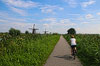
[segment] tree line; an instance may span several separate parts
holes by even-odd
[[[21,31],[17,29],[13,28],[12,28],[9,30],[9,34],[13,36],[17,36],[21,34]],[[73,28],[71,28],[67,30],[67,34],[76,34],[76,30]],[[25,31],[25,34],[29,34],[29,32],[27,31]],[[54,32],[54,34],[55,34],[55,33]],[[57,33],[56,32],[56,34],[57,34]]]

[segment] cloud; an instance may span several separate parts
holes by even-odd
[[[90,22],[82,22],[82,24],[88,24]]]
[[[2,0],[7,6],[12,9],[12,11],[13,11],[20,14],[20,15],[25,16],[24,14],[26,14],[25,11],[24,11],[25,9],[34,8],[36,7],[41,10],[42,13],[46,13],[47,14],[47,13],[54,14],[56,13],[55,11],[60,10],[61,11],[65,9],[56,5],[45,5],[45,4],[42,4],[37,2],[30,1],[30,0],[28,1],[28,0],[24,1],[24,0]],[[24,9],[24,10],[23,9]],[[24,13],[24,14],[23,13]]]
[[[39,4],[35,2],[31,1],[27,1],[17,0],[2,0],[4,3],[10,6],[19,7],[26,8],[35,7],[39,6]]]
[[[2,23],[3,22],[4,23],[9,21],[2,19],[1,20],[0,18],[0,23]]]
[[[77,25],[74,23],[70,21],[72,20],[68,19],[61,19],[57,20],[56,18],[47,18],[40,20],[44,22],[46,21],[47,23],[44,23],[43,25],[49,28],[59,27],[72,26]],[[50,23],[48,23],[48,22],[49,22]]]
[[[42,22],[56,22],[56,18],[45,18],[43,19],[39,20]]]
[[[76,0],[63,0],[66,2],[72,7],[76,7],[78,3],[77,4]]]
[[[29,27],[30,29],[30,25],[31,27],[33,23],[21,22],[23,20],[19,21],[14,20],[16,21],[12,21],[8,19],[9,20],[1,19],[0,20],[0,33],[1,31],[4,32],[9,32],[7,31],[11,28],[15,28],[21,30],[22,32],[26,32],[24,31],[28,30]]]
[[[8,23],[15,22],[18,23],[16,22],[20,23],[27,22],[27,20],[25,19],[23,19],[10,17],[8,18],[0,18],[0,23]]]
[[[42,25],[46,28],[49,28],[50,27],[49,24],[46,23]]]
[[[87,19],[89,19],[93,18],[93,15],[92,14],[88,14],[84,17]]]
[[[25,8],[27,8],[38,7],[40,5],[37,3],[32,1],[28,1],[18,0],[2,0],[11,10],[23,16],[27,16],[28,15],[26,11],[25,12]]]
[[[74,29],[78,30],[81,30],[79,27]]]
[[[100,12],[98,12],[97,15],[100,15]]]
[[[66,29],[69,27],[67,26],[71,27],[77,25],[74,23],[70,21],[72,20],[66,19],[61,19],[57,20],[56,18],[56,22],[52,21],[54,22],[45,23],[42,25],[46,26],[47,29],[51,32],[66,33]]]
[[[67,15],[76,16],[80,16],[80,14],[69,14]]]
[[[81,6],[85,8],[90,5],[94,4],[96,1],[92,0],[87,1],[89,2],[85,2],[81,3]]]
[[[40,7],[41,12],[44,13],[48,13],[55,14],[55,12],[53,11],[58,10],[64,10],[64,8],[54,5],[47,5]]]
[[[4,12],[0,11],[0,20],[3,20],[1,19],[5,20],[15,22],[13,21],[20,22],[26,22],[26,18],[22,18],[24,19],[20,18],[16,17],[18,18],[12,17],[12,15],[11,14],[5,11]],[[28,19],[28,18],[27,17],[27,19]]]
[[[82,17],[84,16],[80,16],[75,20],[81,21],[79,22],[86,20]]]
[[[80,27],[80,30],[78,30],[78,34],[79,33],[85,34],[83,33],[87,34],[85,33],[90,34],[100,34],[100,28],[98,28],[100,25],[100,24],[88,24],[84,25],[84,27]]]
[[[59,25],[66,26],[73,26],[77,24],[73,23],[70,19],[61,19],[59,23]]]
[[[59,21],[61,22],[59,23],[64,23],[62,24],[66,23],[69,23],[71,21],[68,19],[63,19]]]
[[[23,16],[26,16],[27,14],[24,10],[13,7],[10,7],[12,11],[13,11]]]

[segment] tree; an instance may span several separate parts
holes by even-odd
[[[74,28],[70,28],[67,32],[69,33],[67,34],[76,34],[76,32]]]
[[[9,30],[9,34],[12,36],[17,36],[21,34],[20,30],[19,30],[12,28]]]
[[[29,32],[27,31],[25,31],[25,34],[29,34]]]

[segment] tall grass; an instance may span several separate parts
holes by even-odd
[[[1,36],[2,40],[0,42],[0,66],[43,66],[43,65],[52,51],[54,47],[59,39],[59,35],[35,35],[29,34],[27,35],[23,34],[21,35],[16,37],[12,37],[9,35],[4,35],[2,38]]]
[[[77,54],[80,59],[82,62],[83,66],[99,66],[100,64],[100,36],[97,34],[85,34],[81,35],[83,34],[77,34],[79,35],[75,35],[75,37],[77,41],[77,50],[78,50]],[[69,43],[70,40],[70,35],[64,35],[64,36]]]

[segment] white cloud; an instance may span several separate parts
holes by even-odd
[[[8,23],[8,21],[11,22],[9,21],[15,22],[13,21],[20,22],[26,22],[26,18],[21,19],[23,18],[18,18],[12,17],[12,15],[10,13],[6,12],[1,12],[0,10],[0,20],[7,20]],[[27,19],[28,19],[28,18],[27,17]],[[29,18],[29,20],[30,20],[30,19]]]
[[[27,14],[24,10],[13,7],[10,7],[12,11],[13,11],[23,16],[26,16]]]
[[[86,7],[95,3],[97,1],[91,0],[87,1],[89,2],[85,2],[81,3],[81,6],[85,8]]]
[[[92,14],[88,14],[84,17],[87,19],[89,19],[93,18],[93,15]]]
[[[42,22],[56,22],[56,18],[45,18],[43,19],[39,20]]]
[[[80,16],[80,14],[69,14],[67,15],[76,16]]]
[[[52,5],[44,5],[46,6],[42,6],[40,9],[42,13],[48,13],[55,14],[55,12],[53,11],[58,10],[64,10],[64,8],[58,6]]]
[[[100,12],[98,12],[97,15],[100,15]]]
[[[70,19],[60,19],[60,20],[57,20],[56,18],[45,18],[45,19],[41,19],[40,21],[42,22],[48,22],[45,24],[44,25],[46,26],[46,25],[49,25],[49,26],[73,26],[73,25],[77,25],[75,23],[71,22],[71,20]],[[48,23],[48,24],[47,24]]]
[[[77,24],[73,23],[70,19],[61,19],[59,25],[68,26],[73,26]]]
[[[0,23],[2,23],[3,22],[4,23],[9,21],[2,19],[1,20],[0,18]]]
[[[62,19],[58,20],[55,18],[49,18],[51,19],[45,18],[46,19],[42,21],[44,22],[46,21],[50,23],[44,23],[43,25],[48,28],[52,28],[53,29],[54,27],[58,28],[56,27],[60,27],[73,26],[77,24],[74,23],[70,21],[72,20],[68,19]]]
[[[62,24],[66,23],[69,23],[71,21],[68,19],[63,19],[59,21],[61,22],[59,23],[64,23]]]
[[[46,23],[42,25],[45,27],[46,28],[50,27],[49,24]]]
[[[61,7],[57,7],[60,9],[58,10],[63,10],[65,9]]]
[[[30,1],[26,0],[27,1],[21,0],[2,0],[11,10],[23,16],[27,16],[28,15],[26,11],[25,12],[25,8],[29,8],[36,7],[40,6],[40,4],[29,0]]]
[[[6,11],[0,11],[0,17],[4,17],[7,18],[11,15]]]
[[[4,18],[0,19],[0,23],[11,23],[15,22],[18,23],[16,22],[21,23],[28,22],[24,19],[16,18],[10,17],[8,18]]]
[[[85,25],[83,26],[85,27],[80,27],[80,30],[78,30],[78,33],[82,33],[83,35],[83,33],[94,34],[100,34],[100,28],[98,28],[100,25],[100,24],[94,24],[96,25],[92,24],[87,24]]]
[[[39,4],[35,2],[29,1],[16,0],[2,0],[3,2],[10,6],[19,7],[28,8],[32,7],[36,7],[40,5]]]
[[[74,29],[78,30],[81,30],[79,27]]]
[[[76,19],[77,20],[81,22],[82,21],[84,21],[84,20],[83,16],[81,16]]]
[[[88,24],[90,22],[82,22],[82,24]]]
[[[63,0],[66,2],[72,7],[76,7],[78,3],[77,4],[76,0]]]
[[[0,19],[0,32],[9,32],[7,31],[11,28],[15,28],[21,30],[22,32],[26,32],[24,31],[28,30],[29,27],[30,29],[30,25],[31,27],[33,23],[22,22],[20,21],[21,22],[14,21],[14,22],[10,20]]]
[[[7,4],[8,7],[10,7],[14,11],[20,14],[23,15],[23,13],[25,13],[25,11],[23,11],[22,9],[25,9],[25,8],[33,8],[33,7],[38,7],[41,10],[42,13],[52,13],[53,14],[57,13],[55,12],[55,9],[57,11],[57,10],[60,10],[61,11],[61,10],[64,10],[64,8],[55,5],[44,5],[36,2],[30,1],[30,0],[28,1],[28,0],[25,1],[24,0],[2,0],[4,3]],[[21,8],[23,8],[21,9]],[[24,12],[22,13],[22,12]],[[20,8],[20,9],[19,8]]]

